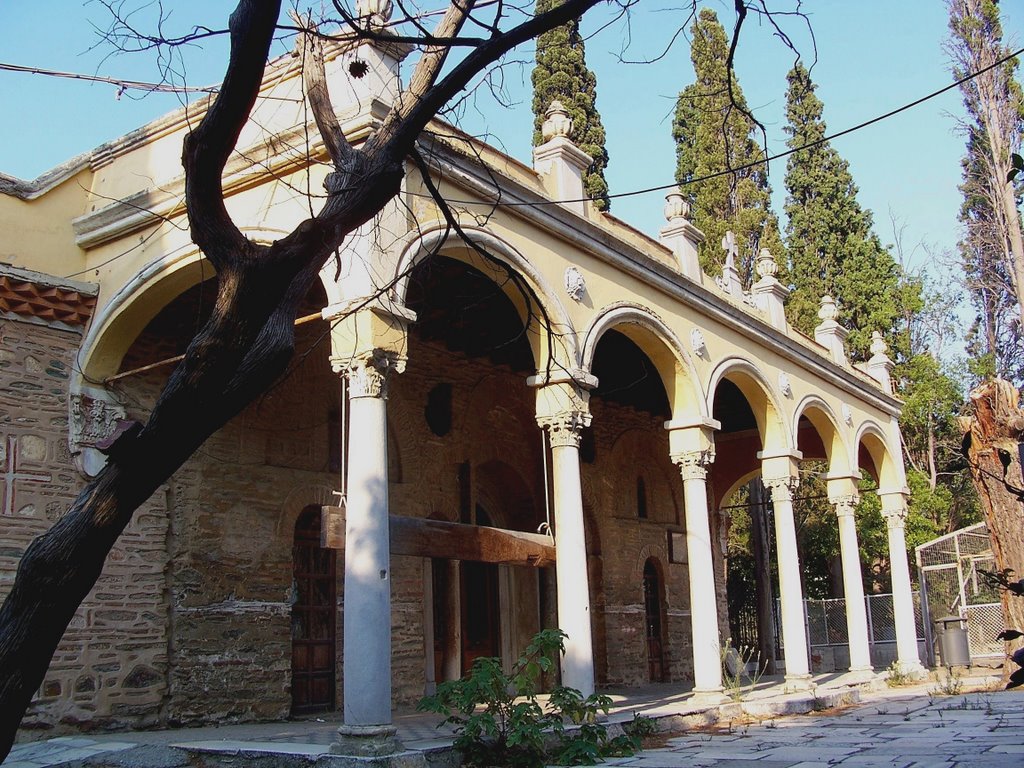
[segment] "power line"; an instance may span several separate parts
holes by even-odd
[[[134,89],[158,92],[214,94],[218,92],[219,88],[215,86],[199,87],[177,86],[167,83],[161,83],[131,80],[88,74],[62,71],[4,63],[0,63],[0,70],[7,71],[92,82],[100,82],[118,86],[120,92],[129,89]]]
[[[624,198],[677,188],[710,180],[760,166],[855,132],[900,114],[961,85],[995,68],[1024,53],[1023,47],[991,64],[952,83],[917,99],[887,112],[845,129],[797,147],[788,149],[765,158],[682,182],[666,184],[625,192],[610,194],[609,198]],[[502,207],[537,207],[557,204],[587,202],[593,198],[586,197],[572,199],[548,200],[541,202],[504,202],[500,200],[485,204]],[[484,204],[478,200],[449,200],[452,204],[474,205]]]

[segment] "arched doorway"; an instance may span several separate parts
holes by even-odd
[[[492,563],[465,561],[461,563],[462,655],[462,669],[465,674],[470,668],[477,657],[502,657],[501,648],[500,604],[498,574],[498,566]],[[491,517],[482,506],[477,505],[475,511],[475,524],[481,526],[494,526]]]
[[[292,714],[304,714],[333,709],[335,705],[336,653],[336,551],[320,547],[321,511],[319,506],[311,505],[302,510],[296,522],[293,549],[293,580],[294,602],[292,606]]]
[[[659,570],[653,558],[648,558],[645,563],[643,573],[643,583],[646,637],[648,661],[648,677],[650,682],[664,682],[665,676],[663,604],[662,596],[663,590]]]

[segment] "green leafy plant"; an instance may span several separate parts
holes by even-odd
[[[440,684],[435,695],[422,698],[417,709],[445,715],[444,723],[454,725],[456,736],[454,745],[462,754],[464,763],[469,766],[493,766],[501,768],[538,768],[551,763],[562,765],[593,765],[605,756],[628,756],[639,750],[643,736],[654,732],[653,722],[639,716],[624,726],[622,735],[609,738],[606,726],[598,722],[598,716],[607,713],[611,703],[610,697],[597,694],[584,697],[579,690],[563,686],[554,687],[544,707],[539,699],[541,677],[553,669],[559,653],[564,651],[564,632],[550,628],[536,635],[508,673],[503,672],[500,659],[489,657],[477,658],[467,676]]]
[[[753,691],[763,674],[764,668],[760,662],[757,650],[747,645],[742,645],[736,649],[731,643],[731,638],[727,638],[720,648],[720,655],[724,688],[727,695],[735,702],[740,702],[746,693]],[[745,671],[752,662],[755,667],[752,675],[748,676]],[[750,686],[745,688],[744,683],[745,679]]]
[[[906,672],[898,661],[893,661],[886,671],[886,684],[891,688],[902,687],[910,684],[914,682],[914,677]]]
[[[955,696],[961,693],[963,688],[963,680],[961,675],[951,669],[947,675],[939,680],[936,686],[929,691],[930,695],[941,696]]]

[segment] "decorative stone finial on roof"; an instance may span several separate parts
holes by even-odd
[[[664,214],[667,221],[671,222],[681,219],[689,221],[690,207],[679,188],[678,187],[666,195],[665,200]]]
[[[888,348],[888,346],[880,332],[876,330],[872,332],[872,340],[869,349],[873,356],[886,355]]]
[[[356,11],[359,18],[369,29],[379,29],[385,27],[391,18],[393,10],[393,5],[392,0],[356,0]]]
[[[761,248],[755,266],[758,276],[763,279],[770,278],[775,278],[778,271],[778,264],[768,248]]]
[[[731,269],[735,269],[735,261],[738,254],[738,247],[735,234],[730,230],[725,233],[721,243],[722,249],[726,251],[726,256],[725,267]]]
[[[887,355],[888,346],[880,332],[876,330],[872,334],[872,341],[869,349],[872,355],[865,365],[863,369],[879,383],[885,392],[892,393],[891,373],[894,367],[894,363]]]
[[[839,310],[833,298],[827,294],[821,297],[821,304],[817,315],[822,322],[814,330],[814,337],[817,342],[827,348],[833,361],[841,365],[846,365],[847,361],[844,343],[849,332],[837,322]]]
[[[819,310],[817,315],[822,321],[827,322],[831,321],[836,322],[839,314],[838,306],[830,295],[826,294],[821,297]]]
[[[545,113],[546,120],[542,123],[542,134],[544,141],[549,141],[558,136],[567,138],[571,138],[573,130],[573,122],[569,117],[566,109],[560,101],[555,99]]]

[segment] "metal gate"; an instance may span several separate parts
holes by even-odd
[[[986,523],[979,523],[938,538],[916,548],[916,558],[920,576],[923,618],[929,664],[935,666],[934,621],[949,615],[960,616],[967,621],[969,647],[971,658],[1002,657],[1005,652],[1003,643],[995,638],[1004,625],[999,590],[988,585],[978,573],[979,569],[993,571],[996,567]]]

